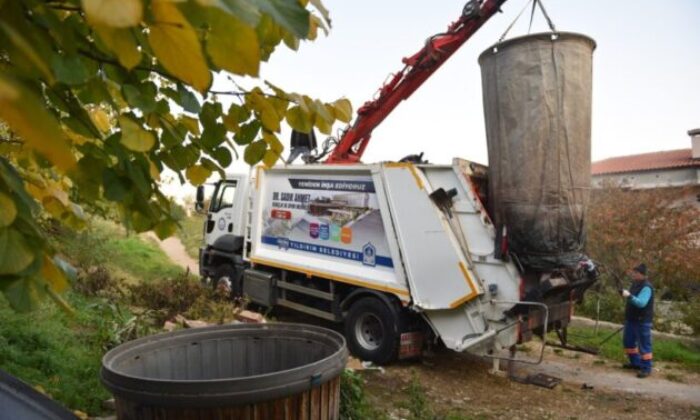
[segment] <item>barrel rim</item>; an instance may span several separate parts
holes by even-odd
[[[163,333],[134,340],[112,349],[103,356],[101,374],[101,381],[118,399],[161,406],[184,406],[203,407],[223,405],[239,405],[285,397],[299,393],[320,385],[338,376],[347,363],[348,353],[344,337],[335,331],[307,324],[275,323],[271,324],[236,324],[222,325]],[[300,334],[300,339],[309,338],[317,342],[325,341],[329,346],[338,346],[329,356],[309,363],[288,369],[256,375],[237,376],[225,378],[189,380],[173,380],[131,375],[116,370],[115,363],[140,351],[153,350],[159,343],[171,341],[175,343],[192,340],[199,340],[205,337],[213,338],[218,334],[237,331],[268,334],[286,333],[292,338],[294,333]]]
[[[576,39],[588,42],[590,44],[592,52],[596,49],[597,45],[596,41],[591,36],[576,32],[540,32],[511,38],[503,41],[497,42],[485,49],[478,57],[478,61],[481,65],[483,59],[488,56],[497,54],[505,49],[510,48],[521,43],[534,39],[547,40],[551,41],[554,34],[558,37],[555,40],[569,40]],[[493,50],[497,48],[497,52]]]

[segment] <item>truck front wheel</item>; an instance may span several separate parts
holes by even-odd
[[[400,335],[398,313],[381,300],[374,297],[365,297],[353,303],[348,312],[344,326],[346,338],[350,352],[361,360],[369,361],[379,364],[385,364],[394,360],[397,355]]]

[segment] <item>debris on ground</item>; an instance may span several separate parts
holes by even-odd
[[[263,315],[259,313],[248,310],[242,310],[235,315],[236,319],[242,322],[247,323],[265,323],[266,321]]]

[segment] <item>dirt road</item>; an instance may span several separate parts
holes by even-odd
[[[153,232],[148,232],[145,237],[156,242],[159,246],[174,263],[180,266],[184,269],[189,269],[190,273],[198,274],[198,262],[187,253],[184,246],[178,237],[172,236],[164,240],[160,240]]]
[[[616,366],[593,367],[590,361],[549,354],[542,366],[527,369],[532,372],[543,372],[562,378],[564,382],[552,390],[514,382],[501,375],[490,374],[488,364],[468,356],[447,351],[442,351],[423,362],[401,363],[386,367],[384,373],[377,371],[362,371],[371,401],[393,418],[408,418],[408,400],[416,397],[408,392],[409,383],[417,380],[425,390],[425,396],[434,411],[441,416],[451,415],[469,418],[550,419],[608,419],[612,418],[645,419],[690,419],[700,417],[700,388],[697,376],[685,378],[686,384],[670,382],[660,377],[638,380],[631,372],[623,371]],[[581,389],[585,381],[593,389]]]

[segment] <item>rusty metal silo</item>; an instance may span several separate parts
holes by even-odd
[[[515,253],[522,264],[541,271],[573,266],[580,260],[585,240],[585,214],[590,188],[590,157],[592,78],[592,54],[596,45],[592,39],[584,35],[560,32],[535,34],[512,39],[496,44],[482,53],[479,58],[482,74],[483,98],[489,159],[489,205],[497,227],[506,226],[511,252]]]

